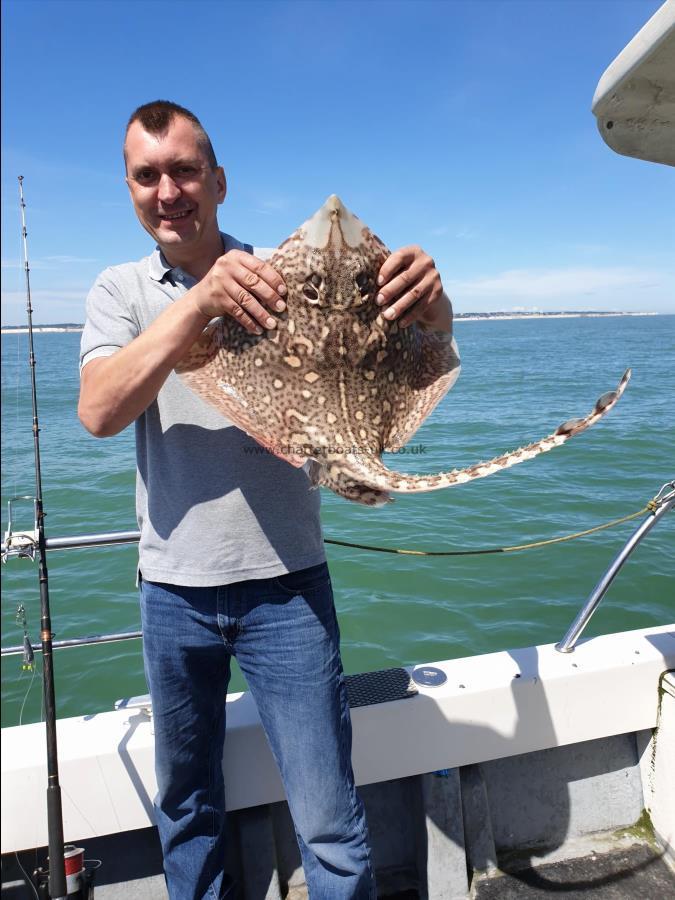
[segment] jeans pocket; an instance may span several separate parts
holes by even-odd
[[[281,575],[273,579],[274,584],[283,592],[289,596],[303,595],[311,591],[327,587],[330,583],[330,577],[327,562],[321,564]]]

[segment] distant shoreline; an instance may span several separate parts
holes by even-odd
[[[628,316],[649,316],[668,315],[668,313],[648,312],[630,312],[576,311],[563,312],[517,313],[502,312],[488,313],[455,313],[454,322],[469,321],[497,321],[523,319],[595,318],[617,317]],[[83,331],[84,326],[80,324],[66,325],[40,325],[32,327],[35,333],[77,333]],[[1,328],[0,333],[5,334],[27,334],[29,329],[25,326],[6,326]]]
[[[83,325],[71,326],[33,326],[33,333],[78,333],[83,331]],[[25,326],[17,326],[15,327],[1,327],[0,334],[27,334],[29,329]]]
[[[667,315],[669,313],[647,312],[598,312],[568,312],[514,313],[460,313],[454,315],[454,321],[482,321],[528,319],[551,319],[574,318],[599,318],[622,317],[635,317]]]

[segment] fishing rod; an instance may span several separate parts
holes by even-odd
[[[41,473],[38,413],[30,283],[24,196],[23,191],[23,176],[18,176],[21,214],[23,250],[26,291],[26,304],[28,324],[29,364],[31,373],[32,423],[35,469],[35,512],[37,535],[38,576],[40,595],[41,620],[40,631],[43,659],[43,688],[47,750],[47,805],[49,868],[49,897],[53,900],[61,900],[67,896],[65,865],[61,789],[59,784],[52,640],[45,533]]]

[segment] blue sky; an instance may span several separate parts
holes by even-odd
[[[121,146],[125,122],[136,105],[162,97],[187,105],[202,119],[228,175],[229,192],[220,214],[221,228],[260,246],[276,246],[334,192],[392,248],[417,242],[433,255],[457,311],[529,309],[612,309],[675,312],[674,217],[675,184],[671,168],[614,155],[600,138],[589,106],[601,73],[660,4],[651,0],[535,0],[315,2],[149,2],[142,0],[5,0],[3,7],[3,119],[2,226],[3,324],[25,321],[16,175],[24,174],[35,322],[83,321],[85,295],[97,273],[106,266],[148,255],[153,245],[134,217],[123,179]]]

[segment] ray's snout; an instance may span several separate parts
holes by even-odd
[[[343,245],[353,248],[359,247],[363,241],[363,235],[364,225],[356,216],[347,209],[336,194],[332,194],[310,219],[305,222],[301,228],[305,242],[318,248],[324,248],[329,245],[338,248]]]
[[[324,206],[331,215],[340,215],[346,210],[337,194],[331,194],[325,202]]]
[[[337,228],[347,242],[350,243],[356,239],[360,239],[363,226],[356,216],[348,210],[336,194],[332,194],[326,201],[320,211],[333,228]],[[348,240],[351,234],[352,241]]]

